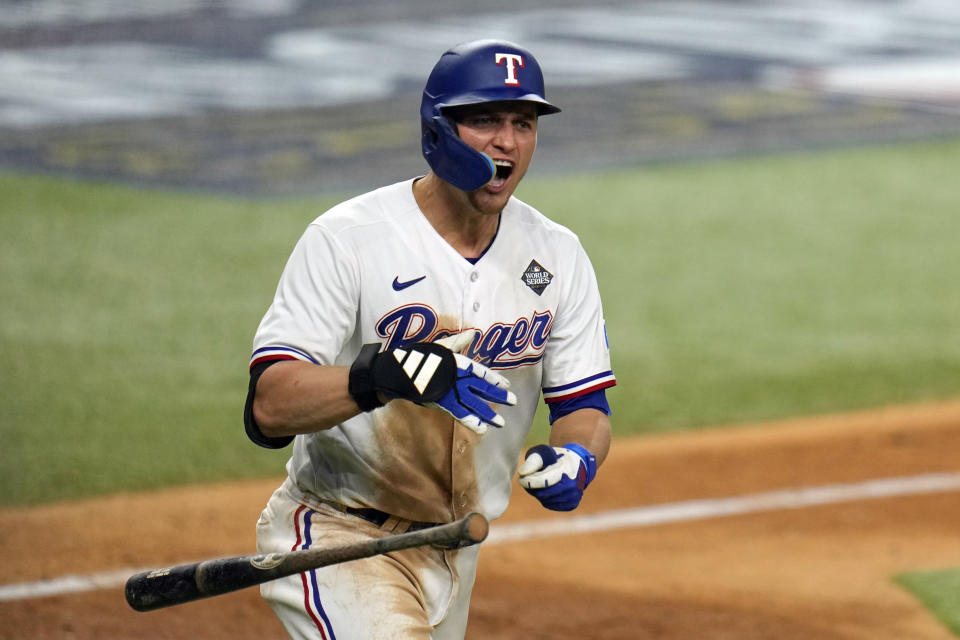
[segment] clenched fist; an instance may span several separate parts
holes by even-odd
[[[596,475],[597,463],[594,455],[581,445],[570,442],[562,447],[551,447],[545,444],[537,445],[527,451],[525,459],[519,468],[519,484],[529,493],[539,500],[544,507],[558,511],[571,511],[579,505],[583,492]]]

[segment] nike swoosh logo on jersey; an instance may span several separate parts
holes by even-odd
[[[401,291],[417,283],[426,278],[426,275],[403,282],[399,281],[398,277],[395,277],[392,283],[392,286],[395,291]]]

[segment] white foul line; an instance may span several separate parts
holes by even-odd
[[[960,473],[940,473],[908,477],[888,478],[852,484],[840,484],[778,491],[728,498],[695,500],[548,520],[507,524],[492,527],[485,545],[547,537],[661,525],[670,523],[777,510],[807,507],[860,500],[960,490]]]
[[[866,482],[784,490],[727,498],[694,500],[543,520],[494,525],[484,545],[492,545],[541,538],[650,526],[785,509],[792,509],[855,501],[960,490],[960,473],[936,473],[918,476],[881,479]],[[5,601],[44,597],[123,586],[130,576],[149,568],[112,570],[85,575],[73,575],[27,583],[0,585],[0,602]]]
[[[124,585],[127,579],[134,574],[143,570],[125,569],[120,569],[85,575],[69,575],[51,579],[33,582],[4,585],[0,586],[0,601],[27,599],[61,595],[68,593],[82,592],[100,589],[113,588]]]

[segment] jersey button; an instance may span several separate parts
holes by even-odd
[[[480,303],[478,302],[474,302],[472,307],[473,309],[473,311],[478,311],[480,307]]]
[[[470,278],[471,282],[475,282],[479,279],[479,275],[477,272],[473,272],[470,274]]]

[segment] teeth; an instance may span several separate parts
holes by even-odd
[[[513,163],[511,161],[505,160],[494,160],[494,164],[497,166],[512,167]]]

